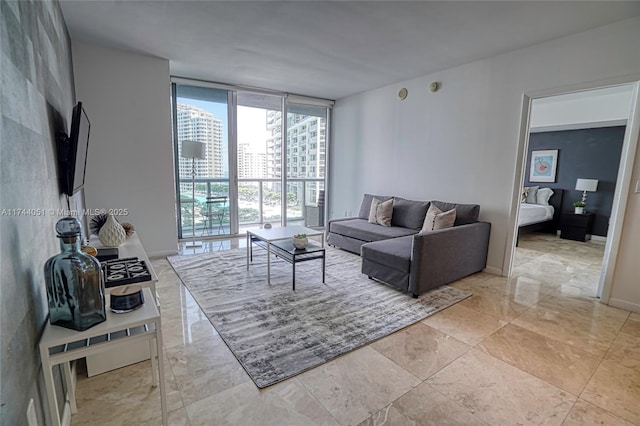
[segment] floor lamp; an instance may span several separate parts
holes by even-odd
[[[192,233],[192,243],[186,245],[186,248],[197,248],[202,246],[202,244],[196,244],[195,239],[195,182],[196,172],[195,163],[196,159],[204,159],[206,156],[206,144],[202,142],[186,140],[182,141],[181,150],[181,157],[192,159]]]

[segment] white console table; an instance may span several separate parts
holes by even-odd
[[[157,387],[156,370],[159,378],[162,418],[163,425],[167,426],[167,413],[164,371],[162,352],[162,338],[160,313],[149,288],[145,288],[143,292],[145,299],[144,305],[135,311],[117,315],[107,308],[107,317],[105,321],[84,331],[77,331],[53,325],[47,322],[39,345],[43,368],[46,391],[52,424],[56,426],[60,425],[60,417],[52,369],[54,365],[63,364],[64,379],[69,394],[71,413],[77,412],[75,397],[75,390],[71,376],[70,362],[81,358],[103,353],[107,351],[121,351],[140,341],[147,346],[152,354],[160,354],[160,356],[153,356],[151,360],[152,385]],[[109,294],[106,294],[106,306],[109,306]]]
[[[119,351],[115,350],[98,353],[86,357],[87,375],[90,377],[119,368],[149,359],[152,355],[148,346],[143,342],[134,342],[125,349]],[[159,301],[156,289],[156,285],[158,278],[152,267],[148,257],[137,234],[135,233],[126,239],[118,248],[118,254],[119,258],[136,257],[145,261],[151,275],[151,279],[147,281],[134,283],[145,287],[149,287],[153,296],[149,301],[153,301],[159,309]],[[104,247],[100,242],[97,236],[91,236],[89,243],[92,247],[100,248]],[[112,288],[107,288],[105,292],[109,293]]]

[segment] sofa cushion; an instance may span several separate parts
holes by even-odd
[[[456,208],[456,219],[454,225],[455,226],[477,222],[478,220],[480,206],[476,204],[458,204],[439,201],[433,200],[435,201],[430,202],[444,212]]]
[[[422,227],[426,214],[430,204],[426,201],[419,201],[409,200],[398,197],[393,199],[393,213],[391,225],[418,230]]]
[[[376,241],[416,234],[415,230],[399,227],[386,227],[375,224],[371,224],[365,219],[350,219],[330,223],[330,232],[367,242]]]
[[[391,196],[385,196],[368,194],[364,194],[363,198],[358,215],[358,218],[368,220],[371,207],[371,202],[374,197],[382,201],[386,201],[394,197]]]
[[[407,237],[398,238],[382,241],[373,242],[362,245],[361,250],[361,258],[371,260],[388,267],[406,272],[410,270],[413,236],[405,236]]]
[[[455,221],[456,217],[456,210],[452,209],[445,212],[443,212],[438,208],[434,205],[431,205],[428,210],[420,233],[429,232],[436,230],[449,228],[454,226]]]

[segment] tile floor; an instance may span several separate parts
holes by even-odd
[[[491,425],[541,424],[566,425],[640,425],[640,315],[600,304],[595,297],[604,246],[563,240],[553,236],[534,234],[522,239],[515,262],[514,277],[510,279],[480,273],[457,282],[453,286],[472,290],[474,296],[399,332],[286,381],[263,390],[257,389],[164,259],[152,261],[160,279],[158,289],[161,300],[165,345],[164,354],[171,425]],[[149,361],[90,378],[78,377],[78,413],[72,417],[72,425],[161,425],[158,390],[150,387]],[[200,252],[243,245],[237,241],[207,244]]]

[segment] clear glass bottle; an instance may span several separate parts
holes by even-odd
[[[106,320],[104,283],[99,262],[96,258],[84,253],[80,250],[81,236],[81,226],[79,221],[72,217],[65,217],[57,222],[56,229],[57,235],[60,240],[61,253],[50,258],[45,264],[44,271],[49,305],[50,323],[56,325],[80,331],[85,330]]]

